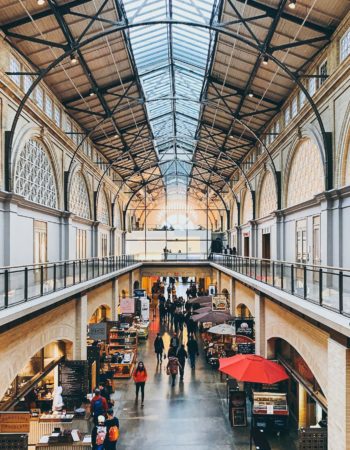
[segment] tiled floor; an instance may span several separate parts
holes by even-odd
[[[225,383],[220,381],[220,375],[209,367],[201,354],[196,369],[192,371],[188,364],[186,368],[183,384],[177,380],[175,388],[171,387],[169,378],[165,372],[166,360],[161,366],[157,366],[155,355],[153,351],[153,343],[158,326],[154,326],[148,340],[139,346],[139,359],[143,360],[148,372],[148,381],[146,385],[145,403],[144,407],[135,402],[134,383],[130,380],[123,380],[118,383],[118,389],[116,393],[117,403],[117,414],[120,420],[121,436],[117,450],[130,449],[150,450],[173,449],[204,450],[215,449],[224,450],[228,449],[249,450],[249,427],[232,429],[228,420],[228,410],[225,395]],[[273,450],[294,450],[295,446],[290,438],[275,438],[270,441]],[[167,326],[160,329],[167,349],[169,344],[169,330]],[[187,342],[186,330],[182,339]]]

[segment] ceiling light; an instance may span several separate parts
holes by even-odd
[[[253,92],[249,92],[248,96],[251,98],[255,97],[254,96]]]
[[[75,64],[79,61],[78,60],[75,54],[74,53],[70,55],[70,58],[71,64]]]
[[[44,5],[45,4],[45,0],[37,0],[37,4],[40,6]]]
[[[269,57],[265,55],[263,58],[263,64],[266,65],[267,65],[269,60],[268,58]]]
[[[89,94],[89,96],[94,96],[95,94],[95,93],[92,89]]]
[[[289,8],[294,10],[296,7],[296,0],[290,0],[288,6]]]

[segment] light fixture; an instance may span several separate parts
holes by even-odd
[[[44,5],[45,4],[45,0],[37,0],[37,4],[40,6]]]
[[[288,6],[289,8],[294,10],[296,7],[296,0],[290,0]]]
[[[71,64],[75,64],[79,61],[78,60],[75,54],[73,52],[70,56],[70,57]]]
[[[89,93],[89,97],[90,95],[91,97],[95,95],[95,93],[92,89]]]
[[[269,57],[265,55],[263,58],[263,64],[266,65],[267,65],[269,60],[268,58]]]
[[[254,97],[253,91],[252,93],[251,90],[248,94],[249,97],[252,98]]]

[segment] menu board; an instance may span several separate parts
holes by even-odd
[[[232,425],[235,426],[246,426],[247,422],[246,417],[246,410],[243,406],[242,408],[233,408],[232,411]]]
[[[255,344],[253,343],[242,343],[237,345],[237,352],[240,354],[254,354],[255,352]]]
[[[68,361],[68,360],[59,364],[59,385],[61,385],[63,389],[62,395],[65,407],[69,409],[73,406],[80,406],[83,397],[87,396],[88,390],[88,361]]]

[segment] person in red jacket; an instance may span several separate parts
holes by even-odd
[[[92,413],[95,425],[97,425],[99,416],[105,416],[108,409],[108,405],[106,399],[100,395],[100,391],[99,389],[95,389],[94,394],[95,394],[91,401],[91,413]]]
[[[142,361],[141,360],[138,364],[136,369],[133,375],[133,377],[136,387],[136,402],[138,399],[139,391],[141,388],[141,399],[142,401],[141,406],[145,405],[144,404],[144,394],[145,384],[147,380],[147,372],[145,367]]]

